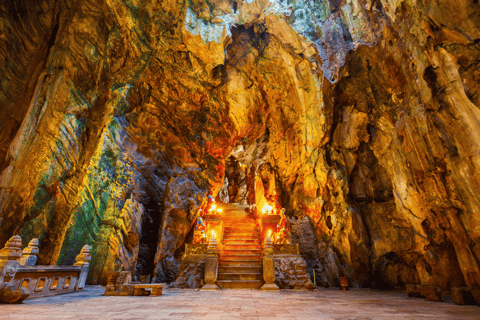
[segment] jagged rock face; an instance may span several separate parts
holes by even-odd
[[[226,188],[228,195],[228,199],[227,203],[234,203],[247,204],[247,193],[246,174],[245,170],[247,165],[243,165],[232,156],[227,159],[225,166],[225,179],[228,184]],[[253,193],[253,190],[249,191]]]
[[[307,264],[302,257],[280,257],[275,259],[275,267],[276,279],[275,283],[282,289],[306,289],[310,290],[314,288],[314,285],[310,279],[307,272]]]
[[[307,261],[326,285],[337,285],[339,276],[349,276],[353,286],[401,287],[408,282],[440,286],[445,289],[457,285],[480,286],[480,174],[480,65],[480,4],[476,1],[337,1],[284,1],[270,0],[187,2],[142,0],[134,1],[36,1],[19,0],[0,4],[0,68],[2,74],[0,103],[0,246],[14,233],[20,233],[25,243],[36,236],[40,241],[39,264],[71,263],[85,243],[93,245],[89,283],[106,283],[106,273],[122,263],[125,270],[134,270],[137,263],[160,278],[170,278],[180,248],[191,228],[197,208],[203,206],[208,190],[216,195],[224,183],[226,160],[231,154],[246,165],[246,189],[254,185],[257,169],[265,161],[273,171],[279,199],[289,215],[308,219],[315,236]],[[234,154],[241,143],[244,155]]]

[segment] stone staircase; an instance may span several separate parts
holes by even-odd
[[[221,204],[224,211],[222,218],[224,225],[224,233],[223,242],[220,247],[220,253],[217,285],[223,289],[260,289],[264,283],[263,278],[263,252],[261,242],[260,234],[255,220],[248,217],[245,210],[246,206],[235,204]]]

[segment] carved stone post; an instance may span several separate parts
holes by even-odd
[[[270,237],[266,237],[264,242],[263,259],[263,275],[265,283],[261,288],[261,290],[279,290],[279,287],[275,283],[275,266],[273,258],[273,245]]]
[[[205,285],[199,290],[219,290],[219,288],[216,284],[218,269],[218,250],[216,238],[212,237],[209,242],[207,250],[207,258],[205,268]]]
[[[82,267],[80,275],[76,285],[75,290],[83,290],[86,280],[89,269],[89,262],[91,259],[90,253],[91,249],[91,246],[85,244],[80,253],[76,258],[76,262],[73,266],[80,266]]]
[[[0,302],[5,303],[20,303],[30,295],[28,289],[22,287],[15,290],[9,283],[14,277],[19,266],[19,260],[22,255],[22,241],[20,236],[16,235],[9,239],[4,248],[0,250]]]
[[[34,266],[37,260],[37,255],[39,252],[39,242],[37,238],[33,238],[29,243],[28,245],[29,246],[24,249],[23,250],[23,254],[21,258],[20,259],[20,265],[23,266]]]

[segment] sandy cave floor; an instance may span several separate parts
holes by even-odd
[[[324,289],[309,291],[282,290],[276,293],[251,290],[225,290],[214,292],[202,292],[195,290],[165,289],[161,297],[112,297],[103,296],[104,286],[88,286],[84,291],[71,294],[32,300],[26,300],[22,305],[0,305],[0,319],[152,319],[303,319],[437,319],[480,319],[480,306],[456,306],[449,297],[445,296],[445,302],[433,302],[415,298],[408,298],[405,292],[397,291],[380,291],[365,289],[356,289],[344,292],[337,289]]]

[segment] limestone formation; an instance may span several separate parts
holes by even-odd
[[[84,244],[92,244],[87,284],[107,284],[109,273],[121,267],[134,275],[174,281],[176,271],[192,287],[200,286],[195,278],[204,271],[179,268],[184,243],[191,243],[197,209],[205,209],[209,191],[215,198],[223,185],[222,198],[252,206],[252,219],[275,194],[292,222],[292,241],[299,243],[306,267],[283,267],[292,279],[282,278],[281,283],[313,280],[313,269],[320,286],[339,286],[339,277],[349,277],[351,287],[402,288],[414,284],[449,290],[453,287],[480,288],[480,37],[480,2],[471,0],[337,1],[272,0],[204,1],[15,0],[0,3],[0,248],[16,233],[25,241],[39,238],[38,265],[71,265]]]
[[[310,290],[316,288],[307,272],[307,264],[302,257],[285,257],[275,258],[275,266],[276,282],[280,289],[293,289],[300,290],[305,289]]]
[[[477,304],[475,298],[472,294],[472,288],[470,287],[453,287],[451,293],[452,291],[452,298],[455,304],[460,305]]]
[[[204,279],[205,267],[206,258],[198,259],[191,258],[189,259],[184,259],[181,264],[178,270],[177,277],[175,282],[171,284],[171,287],[183,289],[197,289],[203,287],[205,283]]]

